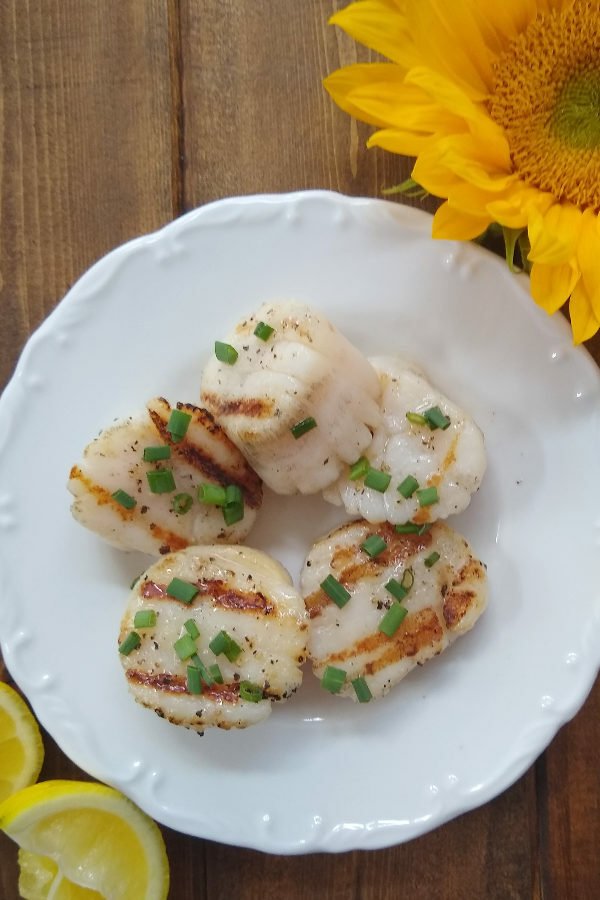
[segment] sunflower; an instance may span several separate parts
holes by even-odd
[[[411,178],[426,191],[444,200],[433,217],[432,235],[437,238],[467,240],[480,236],[493,222],[528,236],[532,298],[551,315],[568,300],[575,344],[590,338],[600,327],[600,5],[594,0],[362,0],[334,14],[330,21],[391,62],[358,63],[335,71],[323,82],[333,99],[346,113],[377,127],[367,144],[416,158]]]

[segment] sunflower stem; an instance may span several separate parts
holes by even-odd
[[[397,185],[382,190],[382,195],[389,195],[402,194],[408,197],[417,197],[421,198],[427,196],[428,192],[423,188],[411,177],[409,177],[403,182]]]
[[[522,268],[527,275],[531,273],[532,264],[528,258],[531,246],[528,236],[527,230],[523,228],[518,238],[518,244]]]
[[[512,273],[519,271],[515,264],[515,251],[517,244],[517,242],[523,232],[523,229],[514,229],[503,226],[502,229],[505,248],[506,261]]]

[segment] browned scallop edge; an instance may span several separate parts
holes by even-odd
[[[84,474],[78,466],[74,465],[70,472],[70,480],[76,480],[80,481],[88,493],[94,497],[98,506],[109,504],[115,513],[120,516],[123,521],[140,521],[156,542],[158,552],[162,555],[172,551],[178,551],[188,546],[188,541],[181,536],[152,522],[148,523],[144,517],[149,507],[138,504],[131,509],[127,509],[112,497],[111,492]]]
[[[466,586],[468,584],[478,583],[482,584],[486,578],[486,573],[483,564],[471,555],[466,563],[454,577],[450,585],[446,590],[442,589],[444,595],[443,606],[443,614],[446,627],[450,630],[455,629],[470,610],[478,595],[478,591]]]
[[[172,450],[189,465],[207,478],[223,486],[235,484],[242,490],[244,501],[250,508],[258,509],[262,502],[262,481],[246,461],[238,449],[229,439],[212,414],[207,409],[189,404],[177,403],[177,408],[193,416],[195,424],[206,430],[214,440],[221,444],[227,454],[239,460],[239,468],[226,468],[222,466],[200,446],[194,443],[186,436],[181,441],[173,442],[167,427],[171,406],[164,398],[157,398],[164,407],[164,416],[152,409],[148,409],[149,415],[161,439],[171,446]]]
[[[264,419],[272,416],[275,408],[275,403],[273,399],[262,398],[258,397],[254,398],[243,398],[226,399],[212,392],[203,392],[201,396],[202,402],[206,403],[217,417],[225,417],[235,415],[258,419]]]
[[[167,585],[158,583],[146,578],[139,587],[139,593],[146,599],[167,599],[171,602],[179,602],[187,608],[191,608],[204,598],[208,598],[217,606],[242,612],[257,613],[267,616],[276,612],[276,604],[259,591],[245,591],[232,587],[220,579],[213,579],[199,580],[191,583],[198,588],[198,593],[190,605],[167,596]]]
[[[422,550],[430,546],[432,539],[430,530],[421,535],[413,534],[397,534],[394,526],[386,522],[368,526],[368,533],[360,529],[360,536],[355,544],[336,547],[332,557],[331,568],[337,580],[350,592],[355,584],[364,578],[377,576],[382,570],[402,562],[407,563]],[[305,597],[305,606],[311,619],[320,615],[324,607],[333,602],[321,588]],[[386,543],[386,549],[373,559],[360,550],[360,545],[369,534],[379,535]],[[334,540],[337,533],[344,534],[348,532],[348,525],[344,525],[330,533],[327,539]]]
[[[207,697],[220,703],[236,704],[239,700],[239,681],[224,684],[213,683],[210,687],[202,683],[202,695],[190,694],[187,687],[187,682],[184,676],[166,673],[149,673],[133,668],[124,671],[129,682],[138,686],[144,686],[166,694],[172,694]],[[286,696],[273,692],[267,684],[263,689],[263,700],[279,700]]]

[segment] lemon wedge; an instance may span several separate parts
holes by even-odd
[[[157,824],[119,792],[102,784],[73,781],[56,780],[37,783],[14,794],[0,804],[0,828],[19,845],[21,870],[19,888],[24,900],[44,900],[47,896],[57,900],[82,900],[95,898],[109,900],[166,900],[169,883],[169,870],[164,842]]]
[[[26,703],[14,689],[4,682],[0,682],[0,802],[13,793],[35,782],[40,772],[44,756],[44,750],[41,735],[36,721]]]

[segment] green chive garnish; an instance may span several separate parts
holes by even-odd
[[[199,588],[191,583],[178,578],[174,577],[167,587],[166,591],[167,595],[175,599],[177,599],[187,604],[191,603],[194,598],[199,593]]]
[[[261,321],[256,325],[254,331],[254,335],[263,341],[267,341],[274,331],[274,328],[265,323]]]
[[[407,596],[408,590],[399,582],[395,579],[390,579],[385,585],[384,587],[396,600],[401,601]]]
[[[141,640],[140,636],[136,631],[131,631],[119,646],[119,652],[123,655],[127,655],[140,646]]]
[[[421,525],[418,530],[418,535],[422,535],[428,531],[430,530],[432,523],[428,522]]]
[[[420,507],[426,507],[438,502],[438,494],[436,485],[430,487],[424,488],[416,491],[417,497]]]
[[[198,651],[194,640],[187,632],[175,641],[173,646],[178,656],[181,660],[185,660],[191,657]]]
[[[415,412],[407,412],[406,415],[407,420],[411,422],[412,424],[423,425],[427,424],[427,420],[424,415],[419,414]]]
[[[217,684],[222,684],[224,680],[220,669],[218,664],[213,664],[208,667],[211,676]]]
[[[396,533],[401,534],[420,534],[420,526],[416,523],[410,521],[405,523],[396,525],[395,528]]]
[[[200,658],[197,653],[194,653],[191,658],[192,665],[197,668],[200,674],[206,685],[210,687],[214,682],[214,680],[210,672]]]
[[[194,666],[187,666],[187,686],[189,694],[202,694],[202,678],[200,670]]]
[[[316,420],[311,416],[299,422],[290,429],[294,438],[297,439],[317,426]]]
[[[355,679],[351,682],[357,698],[360,703],[369,702],[372,698],[372,694],[364,677],[360,676]]]
[[[321,682],[321,686],[326,690],[332,693],[338,693],[346,680],[346,674],[345,670],[332,666],[327,666],[324,672]]]
[[[231,663],[234,661],[242,651],[241,647],[226,632],[222,630],[213,638],[209,644],[210,650],[217,656],[223,653]]]
[[[407,591],[411,589],[414,583],[414,574],[412,568],[408,567],[403,573],[402,578],[400,582],[403,588]]]
[[[238,351],[230,344],[218,341],[215,341],[214,349],[217,359],[222,362],[232,365],[235,363],[238,358]]]
[[[135,613],[134,620],[134,627],[137,628],[153,627],[156,623],[156,614],[155,610],[147,609],[139,610]]]
[[[447,429],[450,424],[450,419],[446,416],[442,412],[438,406],[434,406],[424,412],[424,416],[429,426],[433,430],[439,428],[443,430]]]
[[[243,496],[240,486],[233,484],[231,484],[226,487],[225,491],[226,499],[225,501],[226,505],[238,503],[243,503]]]
[[[173,442],[178,442],[183,439],[187,431],[192,418],[191,414],[183,412],[181,409],[173,408],[171,412],[166,428],[170,434]]]
[[[149,486],[151,491],[156,494],[169,493],[175,490],[175,480],[171,469],[156,469],[147,472],[146,474]]]
[[[200,633],[194,620],[193,619],[189,619],[184,623],[184,627],[192,639],[196,641],[200,634]]]
[[[406,499],[410,498],[418,487],[418,483],[417,479],[413,475],[409,475],[400,484],[397,489],[400,494]]]
[[[431,568],[440,558],[440,552],[434,551],[424,560],[424,564],[427,568]]]
[[[173,509],[177,514],[184,514],[188,512],[192,505],[193,499],[191,495],[187,493],[179,493],[174,496],[172,501]]]
[[[369,536],[360,546],[371,558],[375,558],[386,549],[387,545],[385,541],[378,535],[374,534]]]
[[[347,603],[351,596],[349,592],[343,586],[334,576],[330,574],[326,578],[321,584],[320,586],[324,591],[337,606],[341,608]]]
[[[364,485],[380,492],[385,492],[391,480],[391,475],[380,470],[370,467],[365,476]]]
[[[226,525],[229,526],[234,524],[244,518],[244,507],[243,503],[233,503],[227,504],[223,507],[223,517]]]
[[[259,702],[263,699],[263,691],[261,687],[249,681],[241,681],[239,687],[239,695],[240,699],[256,703]]]
[[[198,488],[198,500],[203,503],[221,506],[224,506],[226,502],[226,489],[220,485],[218,485],[207,483],[201,483]]]
[[[368,459],[365,456],[361,456],[355,463],[350,466],[349,479],[353,481],[364,477],[367,473],[370,467]]]
[[[407,609],[397,602],[394,602],[386,613],[379,625],[379,630],[391,638],[394,635],[401,623],[407,614]]]
[[[133,497],[123,490],[119,489],[112,494],[112,498],[122,506],[126,509],[130,510],[136,506],[137,501]]]
[[[143,455],[144,461],[151,462],[171,458],[171,447],[167,444],[162,446],[149,446],[144,448]]]

